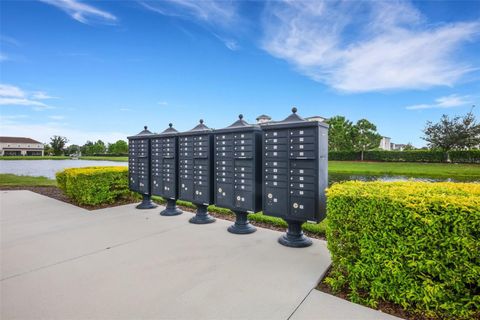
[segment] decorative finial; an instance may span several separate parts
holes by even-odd
[[[292,112],[295,113],[297,112],[297,108],[295,107],[296,106],[292,107]]]
[[[243,114],[239,114],[239,116],[238,116],[241,121],[243,118]]]
[[[201,118],[199,122],[201,123],[199,124],[201,124],[205,123],[204,122],[203,118],[202,120]]]
[[[173,124],[171,123],[169,123],[169,127],[172,128]]]
[[[144,129],[144,130],[148,130],[146,129],[148,128],[145,124]]]

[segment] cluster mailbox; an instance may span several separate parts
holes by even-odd
[[[143,131],[136,135],[128,137],[129,143],[129,160],[128,164],[129,172],[129,186],[130,190],[142,194],[144,200],[136,207],[139,209],[146,209],[155,208],[156,206],[151,200],[151,189],[150,185],[151,177],[150,163],[151,151],[151,142],[150,138],[152,134],[148,129],[146,125]]]
[[[160,213],[161,215],[170,216],[181,214],[183,212],[176,207],[176,200],[178,197],[178,181],[177,177],[178,167],[178,135],[177,137],[178,131],[174,129],[172,124],[170,123],[168,128],[161,133],[151,136],[151,186],[152,194],[160,196],[166,199],[167,201],[166,209]]]
[[[228,231],[238,234],[245,234],[254,232],[256,229],[248,221],[247,217],[248,213],[261,211],[261,130],[259,126],[249,124],[243,120],[243,116],[239,114],[239,119],[227,128],[216,130],[214,135],[215,151],[214,162],[215,170],[214,193],[214,203],[218,206],[228,208],[235,212],[236,216],[235,224],[229,227]]]
[[[297,115],[296,108],[292,108],[293,113],[283,121],[261,124],[264,133],[263,142],[263,214],[283,218],[288,224],[288,233],[280,238],[279,242],[286,246],[303,247],[311,244],[311,240],[303,235],[301,226],[304,221],[312,221],[319,222],[325,217],[326,207],[325,189],[327,185],[328,147],[328,125],[315,121],[307,121]]]
[[[210,223],[216,221],[207,213],[207,207],[211,204],[230,209],[236,214],[236,221],[227,231],[238,234],[248,234],[256,230],[248,221],[247,215],[262,210],[265,215],[280,217],[288,223],[288,231],[278,240],[282,245],[293,247],[303,247],[311,245],[312,241],[303,234],[301,226],[305,221],[318,222],[325,218],[328,157],[328,125],[321,122],[305,120],[296,114],[297,109],[293,107],[292,114],[283,121],[263,123],[259,125],[248,124],[241,114],[238,120],[228,127],[217,130],[209,129],[201,119],[199,124],[189,131],[179,133],[171,125],[160,134],[153,134],[146,129],[134,136],[129,137],[129,182],[130,190],[143,194],[143,201],[137,208],[144,209],[157,207],[151,200],[151,194],[161,196],[167,199],[167,207],[161,215],[175,215],[183,213],[176,206],[176,199],[189,201],[197,206],[196,215],[190,219],[190,223],[201,224]]]
[[[212,130],[203,124],[203,120],[200,120],[200,124],[189,131],[185,132],[179,133],[179,195],[179,199],[192,202],[197,206],[197,210],[196,214],[190,221],[191,223],[200,224],[212,223],[216,220],[210,216],[207,211],[207,206],[213,203],[213,139]]]

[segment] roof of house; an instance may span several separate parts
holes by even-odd
[[[306,120],[315,119],[322,118],[320,119],[328,120],[328,118],[321,116],[317,115],[315,116],[305,117]]]
[[[3,143],[28,143],[37,144],[41,144],[41,142],[35,140],[30,138],[22,137],[10,137],[0,136],[0,142]]]
[[[259,116],[255,119],[257,120],[262,119],[271,119],[271,117],[267,115],[263,114]]]

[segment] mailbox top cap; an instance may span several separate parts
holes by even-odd
[[[180,134],[187,135],[191,133],[207,133],[212,131],[212,129],[206,126],[203,119],[199,119],[199,124],[190,130],[185,132],[183,132]]]
[[[173,129],[173,124],[171,123],[169,123],[169,127],[159,134],[162,134],[160,135],[169,134],[175,134],[179,132],[174,128]]]
[[[292,107],[292,113],[288,117],[281,121],[271,121],[260,125],[263,127],[278,126],[323,126],[328,128],[328,125],[320,122],[317,122],[309,121],[303,118],[297,114],[297,109],[296,107]]]
[[[241,113],[238,117],[239,119],[229,126],[225,128],[216,130],[218,132],[237,131],[243,129],[258,129],[259,131],[260,127],[258,125],[254,124],[250,124],[243,120],[243,116]]]
[[[144,126],[144,130],[143,130],[136,135],[128,137],[126,138],[130,139],[141,138],[147,136],[153,135],[154,134],[150,131],[149,131],[147,126]]]

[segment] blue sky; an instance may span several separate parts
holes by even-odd
[[[375,123],[379,132],[398,144],[410,142],[419,147],[425,144],[420,138],[425,122],[438,120],[442,114],[466,114],[475,103],[475,114],[480,117],[480,3],[476,1],[344,1],[281,1],[263,2],[171,0],[159,1],[89,1],[67,0],[16,1],[0,1],[0,135],[29,136],[46,143],[53,134],[66,136],[73,143],[82,144],[87,140],[101,139],[110,142],[139,132],[146,123],[152,131],[163,131],[171,121],[180,132],[194,127],[202,117],[209,127],[220,128],[229,125],[242,113],[247,121],[254,122],[257,115],[266,113],[276,120],[284,119],[295,104],[302,116],[320,115],[327,117],[341,114],[354,121],[365,117]]]

